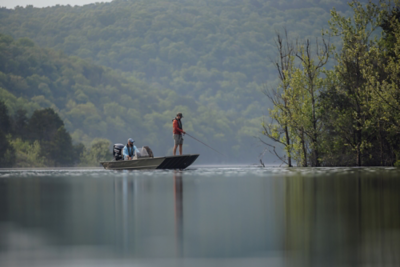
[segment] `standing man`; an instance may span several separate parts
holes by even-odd
[[[176,155],[176,150],[179,145],[179,151],[180,155],[182,155],[182,151],[183,139],[182,135],[186,133],[183,129],[181,120],[183,117],[182,113],[178,113],[173,121],[173,134],[174,142],[173,155]]]
[[[132,160],[135,155],[136,152],[137,156],[139,154],[139,150],[137,148],[134,144],[135,141],[131,138],[129,138],[127,144],[123,149],[123,154],[124,160]]]

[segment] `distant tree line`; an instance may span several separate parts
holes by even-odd
[[[32,115],[28,119],[26,110],[18,110],[13,118],[9,115],[8,110],[4,102],[0,101],[0,167],[48,167],[71,166],[97,166],[99,161],[111,159],[109,150],[110,142],[107,140],[95,140],[89,150],[81,143],[73,144],[70,134],[65,129],[64,123],[56,112],[51,108],[35,110]]]
[[[269,110],[271,121],[263,123],[264,135],[284,147],[285,155],[280,155],[274,144],[267,142],[268,148],[290,166],[294,165],[293,160],[300,166],[400,166],[400,71],[399,67],[400,49],[400,1],[389,3],[380,0],[378,5],[371,2],[365,5],[355,0],[349,3],[354,13],[353,18],[346,18],[334,9],[331,11],[330,30],[315,43],[308,40],[294,43],[284,34],[278,34],[277,39],[278,58],[276,64],[280,77],[280,85],[276,88],[269,88],[266,92],[275,107]],[[337,36],[341,39],[341,45],[336,49],[329,41]],[[324,68],[330,59],[335,59],[336,65],[330,71]]]

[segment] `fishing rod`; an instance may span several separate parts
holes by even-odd
[[[219,152],[213,148],[199,140],[192,136],[186,132],[186,136],[187,135],[197,141],[204,145],[213,150],[221,155],[226,157],[227,156]]]

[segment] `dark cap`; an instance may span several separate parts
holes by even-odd
[[[179,116],[183,118],[183,117],[182,113],[177,113],[176,117],[177,116]]]

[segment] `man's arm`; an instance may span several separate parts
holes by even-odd
[[[135,151],[138,153],[140,153],[140,151],[136,148],[138,147],[134,146]]]
[[[127,156],[129,156],[127,147],[125,145],[123,149],[123,154],[124,158]]]

